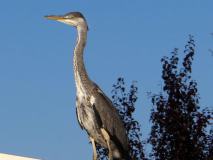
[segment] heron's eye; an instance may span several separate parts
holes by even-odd
[[[69,19],[74,17],[71,15],[67,15],[66,14],[65,18]]]

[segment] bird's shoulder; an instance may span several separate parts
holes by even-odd
[[[114,107],[112,102],[101,89],[98,85],[94,83],[94,87],[92,91],[92,93],[89,99],[91,104],[94,105],[92,104],[97,104],[95,105],[102,103],[102,105],[107,105],[111,108],[115,109],[115,107]]]

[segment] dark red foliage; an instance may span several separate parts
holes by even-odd
[[[199,100],[199,96],[197,88],[197,82],[191,79],[192,66],[192,62],[194,57],[195,51],[195,46],[194,41],[191,35],[185,49],[185,56],[180,70],[178,66],[179,64],[178,51],[176,48],[172,53],[171,58],[165,57],[161,60],[163,67],[162,76],[164,84],[163,87],[163,92],[157,95],[153,95],[152,100],[154,108],[152,109],[151,118],[153,125],[151,129],[151,134],[149,140],[152,145],[152,149],[151,158],[158,160],[204,160],[210,158],[212,150],[212,135],[207,133],[206,129],[210,122],[212,116],[212,112],[207,109],[200,111]]]

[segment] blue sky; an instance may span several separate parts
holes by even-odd
[[[75,112],[75,90],[72,66],[72,58],[76,35],[76,30],[63,24],[44,19],[43,15],[54,14],[62,14],[72,11],[81,11],[87,19],[89,26],[88,42],[85,52],[85,62],[90,77],[110,96],[112,85],[119,76],[124,76],[128,85],[134,80],[138,81],[139,93],[135,118],[141,123],[143,136],[145,139],[150,131],[149,117],[151,106],[150,100],[145,93],[151,91],[155,93],[160,90],[161,78],[161,66],[160,59],[167,55],[176,47],[180,49],[180,57],[190,34],[194,35],[196,42],[196,54],[193,66],[193,77],[198,83],[202,106],[212,106],[213,95],[211,91],[213,78],[213,58],[207,49],[213,48],[213,38],[210,34],[213,30],[213,14],[212,10],[213,0],[182,0],[176,1],[172,0],[159,1],[149,0],[137,0],[131,1],[125,0],[109,1],[92,0],[88,1],[80,0],[63,0],[57,1],[47,0],[43,1],[21,0],[17,1],[7,0],[2,0],[0,7],[0,17],[1,21],[0,30],[0,125],[0,152],[40,158],[47,160],[90,159],[92,155],[92,150],[85,132],[80,129],[77,122]]]

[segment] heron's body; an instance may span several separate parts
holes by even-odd
[[[96,159],[96,152],[95,143],[97,143],[104,147],[109,149],[109,159],[128,159],[128,139],[126,133],[126,131],[117,111],[110,100],[108,98],[98,86],[93,82],[89,78],[85,68],[83,58],[83,54],[84,48],[86,44],[87,34],[88,29],[86,21],[82,14],[78,12],[74,12],[68,14],[64,16],[47,16],[47,18],[59,21],[76,27],[78,33],[77,42],[75,47],[73,60],[74,66],[74,73],[76,86],[77,90],[76,105],[77,118],[81,127],[86,130],[93,144],[94,155],[94,159]]]

